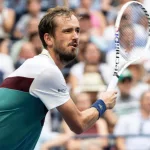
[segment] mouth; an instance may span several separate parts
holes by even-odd
[[[68,45],[71,46],[75,48],[79,47],[78,46],[78,43],[72,43]]]

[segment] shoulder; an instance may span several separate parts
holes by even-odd
[[[31,68],[29,69],[33,71],[32,72],[36,73],[35,77],[34,82],[44,85],[53,85],[53,87],[56,83],[60,82],[58,83],[64,83],[65,85],[65,80],[63,76],[63,75],[58,67],[49,59],[46,58],[48,57],[42,56],[36,56],[33,58],[28,60],[25,65],[26,65],[27,68]]]
[[[59,80],[61,78],[63,78],[63,76],[61,72],[57,67],[58,66],[52,65],[49,66],[43,69],[39,75],[39,77],[42,77],[46,79],[50,79],[48,78]]]

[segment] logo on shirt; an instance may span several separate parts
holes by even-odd
[[[63,89],[58,89],[58,93],[59,92],[65,93],[67,89],[67,88]]]

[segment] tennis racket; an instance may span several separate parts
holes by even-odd
[[[107,90],[109,90],[113,89],[117,86],[118,80],[119,77],[124,70],[131,64],[143,58],[144,58],[147,53],[150,46],[150,19],[149,15],[147,11],[141,3],[135,1],[131,1],[126,3],[125,3],[120,10],[117,16],[117,18],[115,24],[115,48],[116,56],[114,70],[113,76],[111,81],[108,86]]]

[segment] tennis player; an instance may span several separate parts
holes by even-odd
[[[62,7],[57,7],[49,10],[47,14],[41,19],[39,26],[39,34],[44,48],[41,54],[24,62],[22,66],[6,78],[0,87],[0,150],[33,150],[39,137],[44,121],[45,116],[48,110],[57,107],[58,110],[62,115],[64,119],[72,131],[79,134],[91,127],[106,110],[114,107],[117,95],[116,91],[104,92],[100,95],[99,99],[88,109],[82,112],[79,111],[72,100],[67,90],[66,84],[62,74],[60,70],[69,62],[75,58],[77,54],[78,50],[79,38],[80,29],[78,20],[72,12],[66,8]]]

